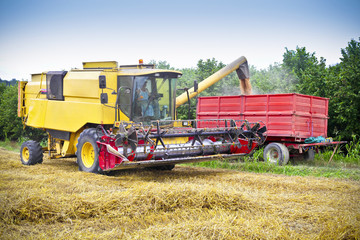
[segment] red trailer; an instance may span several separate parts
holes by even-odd
[[[250,122],[259,122],[266,125],[267,129],[267,138],[265,143],[264,158],[281,165],[286,164],[290,157],[301,156],[305,159],[310,160],[314,159],[314,149],[320,146],[333,145],[337,145],[345,142],[334,142],[328,139],[324,142],[307,144],[303,141],[308,138],[321,136],[327,138],[328,115],[328,105],[329,99],[325,98],[294,93],[287,94],[242,95],[232,96],[198,97],[197,119],[201,120],[212,119],[223,119],[246,120]]]

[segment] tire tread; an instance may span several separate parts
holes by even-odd
[[[25,165],[34,165],[39,163],[39,164],[43,162],[43,151],[41,145],[37,142],[33,140],[29,140],[25,142],[24,142],[21,146],[20,154],[22,163]],[[24,162],[22,159],[22,151],[24,147],[27,147],[29,151],[29,158],[28,162]]]
[[[82,139],[87,137],[94,140],[95,142],[98,141],[99,137],[96,132],[96,129],[94,128],[88,128],[81,132],[76,145],[77,151],[76,149],[77,162],[80,171],[87,171],[87,169],[83,169],[81,165],[81,153],[79,147],[80,147],[79,143],[80,143]],[[90,172],[97,173],[102,173],[102,171],[99,166],[96,166],[95,167],[95,168],[91,170],[90,171]],[[95,159],[95,163],[96,161],[98,165],[98,159]],[[94,149],[97,150],[99,149]]]

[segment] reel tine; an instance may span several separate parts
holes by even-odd
[[[256,123],[255,124],[251,129],[252,132],[257,132],[259,130],[260,126],[260,125],[258,122]]]
[[[251,138],[248,142],[248,148],[251,149],[253,142],[253,140]]]
[[[149,142],[152,146],[153,145],[155,144],[153,140],[149,138],[149,134],[150,134],[152,128],[153,128],[152,124],[148,129],[145,134],[145,138],[144,136],[145,141]],[[145,133],[145,130],[144,131]]]
[[[264,134],[267,130],[266,126],[264,126],[257,131],[257,135],[260,139],[262,144],[265,140],[266,138],[264,135]]]
[[[264,126],[258,130],[257,129],[257,133],[261,133],[262,134],[266,132],[267,130],[266,126]]]
[[[249,122],[246,120],[245,121],[245,125],[247,130],[250,131],[251,129]]]
[[[137,132],[135,128],[131,127],[132,128],[129,128],[127,136],[128,141],[132,150],[135,151],[138,145],[138,139]]]

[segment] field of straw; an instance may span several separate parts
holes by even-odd
[[[18,154],[0,148],[0,239],[360,239],[360,181],[355,181],[308,177],[294,177],[266,174],[258,174],[229,170],[219,170],[180,166],[176,166],[173,171],[126,170],[112,172],[109,176],[90,174],[78,171],[75,159],[55,160],[45,159],[43,164],[29,167],[21,165]]]

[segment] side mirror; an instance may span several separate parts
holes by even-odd
[[[198,90],[198,84],[196,80],[194,80],[194,92],[197,92]]]
[[[108,102],[108,94],[106,93],[101,93],[100,97],[101,101],[101,104],[107,104]]]
[[[100,75],[99,78],[99,88],[102,89],[106,88],[106,76],[104,75]]]

